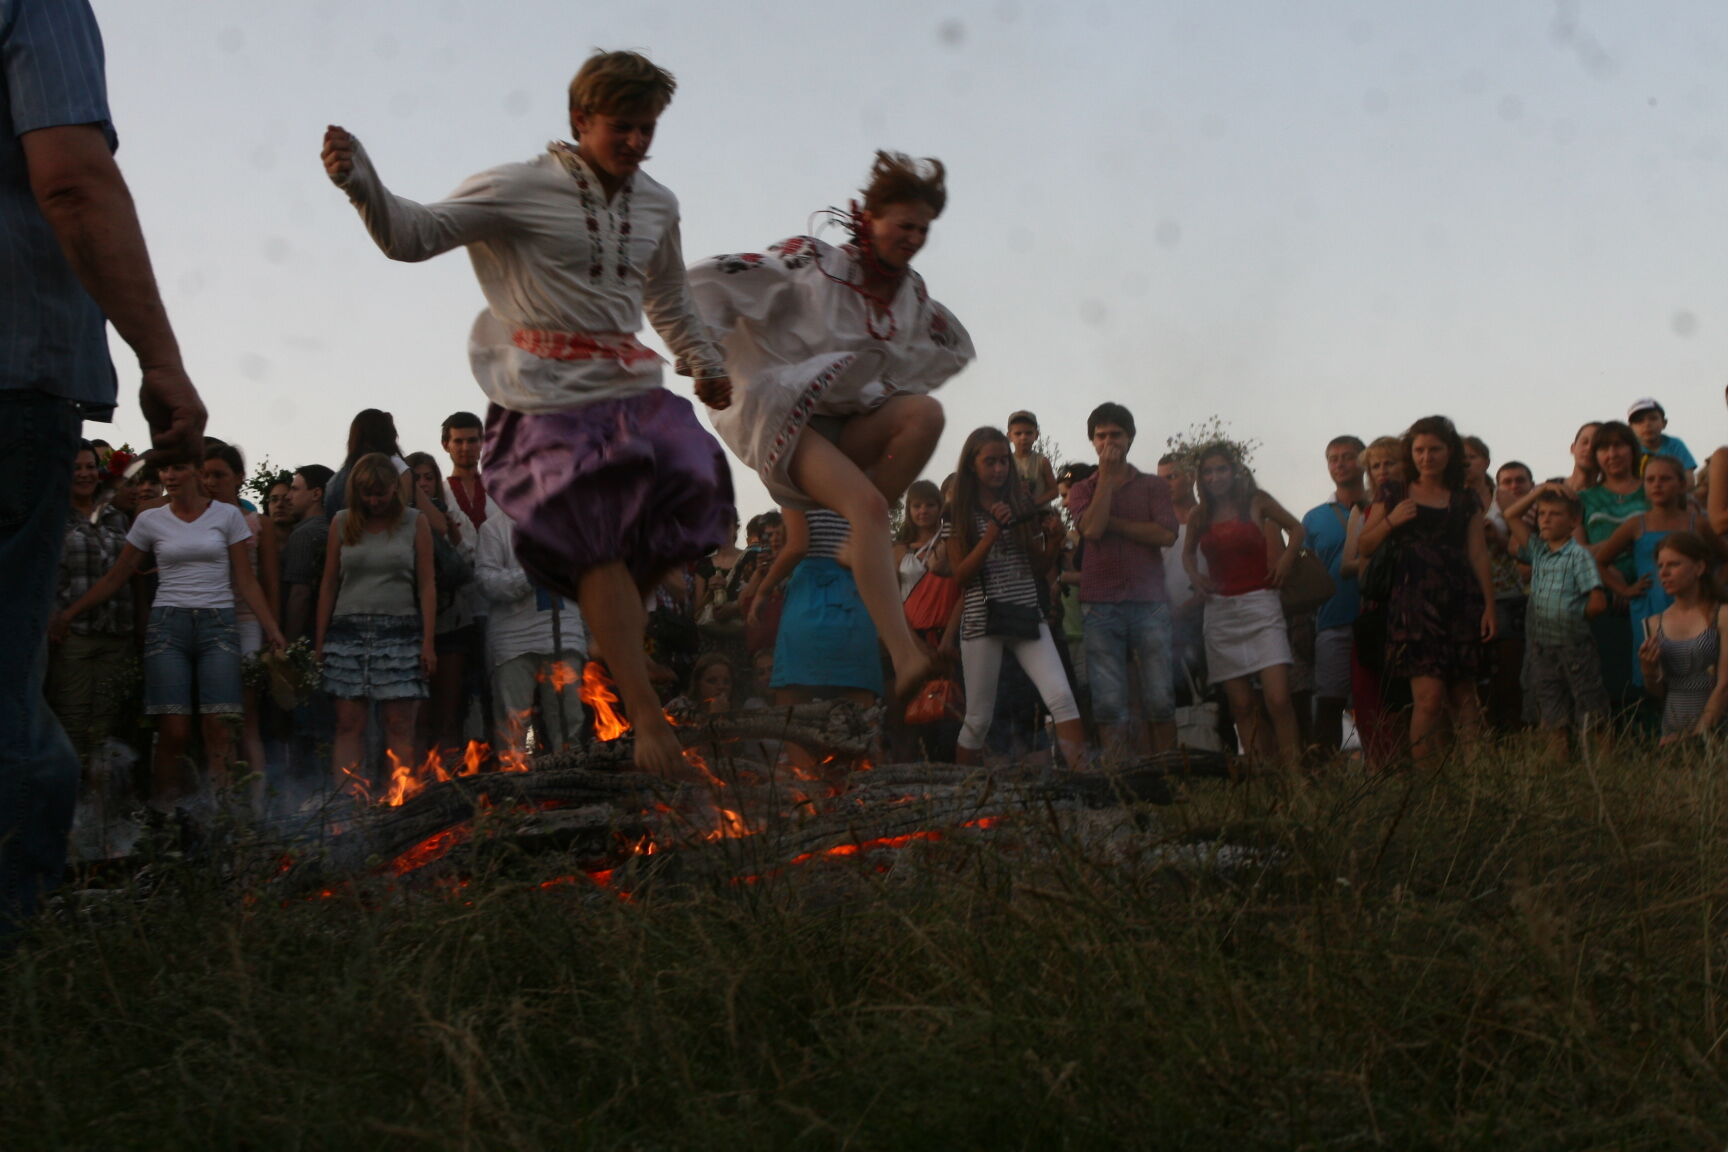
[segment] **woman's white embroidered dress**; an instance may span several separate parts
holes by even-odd
[[[975,358],[972,340],[951,312],[930,297],[919,274],[908,269],[892,302],[891,317],[875,314],[865,296],[830,277],[857,284],[861,279],[858,256],[852,246],[836,247],[806,235],[773,244],[766,252],[723,255],[692,266],[688,277],[695,304],[723,351],[734,391],[731,408],[709,414],[715,429],[734,454],[755,471],[777,503],[802,510],[816,505],[791,483],[788,472],[792,450],[812,416],[847,417],[871,411],[896,394],[933,392]]]

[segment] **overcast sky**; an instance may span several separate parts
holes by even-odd
[[[565,85],[592,47],[644,50],[680,80],[647,169],[681,196],[687,256],[762,248],[853,193],[876,146],[941,157],[950,167],[950,202],[917,266],[976,339],[979,360],[942,390],[949,428],[930,470],[940,479],[969,429],[1028,406],[1070,457],[1089,458],[1083,417],[1106,398],[1129,404],[1141,428],[1134,459],[1149,470],[1168,436],[1215,415],[1259,448],[1260,481],[1299,512],[1325,495],[1324,444],[1333,434],[1382,435],[1438,410],[1543,475],[1564,471],[1574,427],[1653,394],[1700,459],[1728,437],[1722,397],[1728,348],[1728,281],[1724,281],[1728,6],[1706,0],[1623,4],[1463,0],[1429,5],[1272,0],[804,3],[607,0],[227,0],[93,0],[106,38],[120,161],[137,198],[168,306],[211,413],[210,430],[280,464],[340,463],[348,419],[362,406],[393,411],[407,449],[434,449],[443,416],[484,403],[466,368],[466,331],[483,300],[461,253],[418,266],[386,261],[317,162],[323,125],[340,122],[361,137],[394,192],[437,200],[473,170],[530,157],[567,130]],[[109,439],[143,440],[131,357],[115,343],[127,400]],[[734,468],[746,516],[769,505],[761,486]]]

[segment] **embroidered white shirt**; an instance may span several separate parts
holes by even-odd
[[[611,358],[560,360],[536,356],[514,345],[513,334],[522,329],[603,336],[639,332],[644,312],[675,355],[701,375],[722,375],[724,362],[691,302],[681,249],[678,201],[671,191],[638,170],[608,202],[598,179],[567,145],[555,144],[533,161],[503,165],[468,177],[446,200],[424,205],[393,194],[384,186],[363,147],[356,140],[353,171],[343,186],[379,248],[394,260],[418,262],[465,245],[488,305],[470,331],[470,361],[477,381],[492,403],[519,412],[559,411],[593,401],[633,395],[661,385],[661,360],[649,357],[628,363]]]

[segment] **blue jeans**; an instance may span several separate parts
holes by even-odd
[[[0,390],[0,650],[6,657],[0,679],[0,943],[12,935],[62,877],[80,767],[72,744],[45,702],[43,691],[47,662],[46,628],[53,612],[61,549],[69,512],[71,466],[80,438],[81,415],[71,402],[30,390]]]
[[[1173,682],[1171,609],[1167,603],[1156,601],[1082,603],[1085,651],[1094,720],[1101,726],[1119,726],[1128,721],[1128,662],[1132,658],[1139,668],[1145,721],[1152,723],[1171,723],[1175,719]]]
[[[244,710],[240,647],[234,609],[156,606],[151,611],[143,649],[145,715],[239,714]]]

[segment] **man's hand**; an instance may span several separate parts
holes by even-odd
[[[707,406],[716,410],[724,410],[730,406],[732,390],[729,376],[714,376],[696,379],[694,386],[696,395]]]
[[[322,159],[327,175],[338,187],[345,186],[353,170],[353,157],[356,144],[354,137],[340,126],[329,125],[323,139]]]
[[[153,449],[148,455],[155,463],[177,460],[196,464],[203,456],[203,439],[207,417],[205,406],[182,367],[145,368],[140,391],[140,405],[150,427]]]
[[[1099,483],[1118,483],[1127,478],[1126,454],[1127,456],[1127,444],[1108,442],[1097,448],[1099,467]]]

